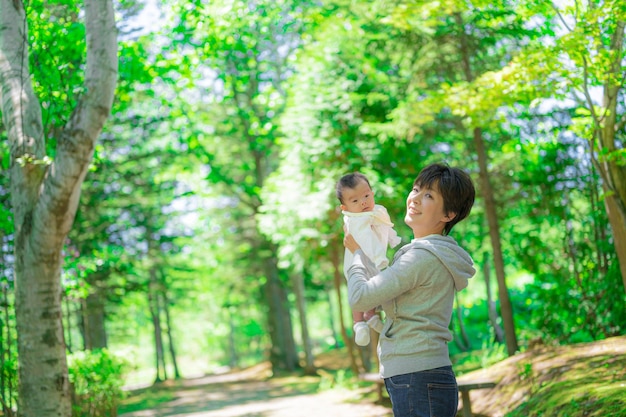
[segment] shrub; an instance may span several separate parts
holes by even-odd
[[[128,364],[121,358],[115,356],[106,349],[83,351],[69,355],[68,362],[69,378],[73,388],[72,417],[115,417],[117,413],[117,407],[123,396],[122,390],[124,371]]]

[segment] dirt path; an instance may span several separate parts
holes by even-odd
[[[160,403],[151,409],[120,414],[119,417],[163,417],[167,416],[190,417],[368,417],[393,417],[390,408],[373,403],[371,399],[362,400],[363,395],[372,389],[359,388],[355,389],[335,388],[316,392],[319,379],[303,377],[279,378],[265,379],[267,369],[261,366],[252,368],[242,372],[208,376],[200,378],[185,380],[169,387],[160,387],[161,392],[168,400]],[[133,397],[142,393],[135,392]]]

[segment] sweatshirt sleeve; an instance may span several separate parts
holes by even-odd
[[[399,244],[401,243],[401,239],[393,227],[389,229],[388,239],[388,243],[391,248],[393,248]]]
[[[379,273],[371,262],[360,249],[354,253],[353,263],[348,269],[347,283],[348,291],[348,300],[351,308],[360,311],[365,311],[375,307],[395,298],[415,286],[418,278],[417,270],[420,266],[415,257],[418,251],[408,251],[401,256],[389,267]]]
[[[380,272],[376,266],[365,253],[362,249],[357,249],[353,255],[353,262],[348,268],[346,279],[350,280],[350,278],[353,273],[361,277],[365,280],[367,280],[371,277],[376,275]]]

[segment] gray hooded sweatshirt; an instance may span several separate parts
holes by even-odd
[[[459,291],[468,285],[468,281],[475,273],[472,258],[452,237],[435,234],[417,239],[399,249],[389,267],[380,273],[360,249],[355,252],[352,264],[348,270],[347,282],[349,302],[353,310],[364,311],[382,305],[385,315],[385,322],[379,339],[378,352],[380,363],[380,373],[383,378],[451,365],[447,343],[453,339],[448,327],[451,319],[455,291]]]

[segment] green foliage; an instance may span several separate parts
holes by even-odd
[[[1,409],[7,412],[6,407],[12,408],[17,402],[18,392],[18,364],[17,357],[8,357],[8,359],[4,359],[1,363],[0,372],[3,374],[0,376],[2,392],[0,394],[2,401],[2,405]],[[6,349],[6,346],[2,346],[3,349]],[[11,348],[16,350],[16,346]]]
[[[504,344],[489,344],[485,341],[481,349],[476,349],[469,352],[455,354],[451,356],[455,372],[458,376],[480,369],[484,369],[507,358],[506,345]]]
[[[527,289],[529,295],[528,305],[533,307],[531,310],[533,327],[537,328],[548,338],[556,340],[562,343],[576,343],[592,341],[624,333],[624,325],[626,318],[626,297],[623,292],[614,290],[620,288],[621,278],[616,264],[603,279],[594,279],[593,274],[584,274],[579,277],[580,281],[575,277],[565,272],[553,275],[542,275],[535,284],[530,285]],[[588,271],[594,271],[591,265]]]
[[[345,388],[352,389],[356,388],[355,377],[350,369],[338,369],[329,371],[323,370],[317,371],[320,375],[319,388],[320,391],[335,389],[341,387]]]
[[[33,87],[41,103],[43,127],[46,139],[47,155],[54,155],[54,150],[61,131],[71,114],[82,91],[86,47],[85,38],[85,31],[78,3],[71,1],[60,1],[50,2],[38,0],[26,3],[29,28],[30,60],[30,70],[32,71]]]
[[[529,326],[542,334],[544,338],[570,343],[595,340],[623,334],[626,317],[626,297],[623,291],[614,290],[622,287],[618,264],[610,240],[611,232],[606,214],[599,200],[600,190],[598,176],[579,153],[581,142],[577,139],[556,141],[553,137],[547,121],[545,126],[533,130],[534,141],[513,143],[523,168],[509,189],[517,189],[523,198],[513,197],[509,201],[516,203],[505,209],[515,221],[514,226],[503,232],[514,249],[517,267],[531,272],[535,278],[522,292],[523,300],[518,304],[528,312],[518,316],[530,318]]]
[[[127,362],[120,357],[113,354],[106,349],[91,351],[81,351],[68,356],[68,366],[70,382],[72,384],[74,397],[72,412],[72,417],[111,416],[117,415],[117,407],[124,395],[122,389]]]

